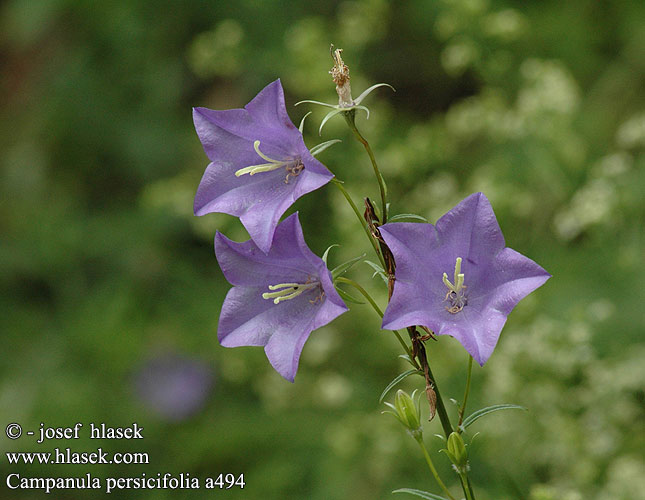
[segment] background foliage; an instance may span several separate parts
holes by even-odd
[[[211,252],[215,228],[240,241],[247,237],[238,221],[222,214],[192,217],[192,198],[207,161],[191,124],[191,105],[223,109],[242,106],[269,82],[281,77],[294,123],[308,110],[291,106],[302,98],[334,102],[329,43],[344,48],[355,95],[374,82],[389,82],[398,92],[380,89],[369,97],[372,118],[357,122],[375,150],[390,190],[394,213],[415,212],[434,220],[466,195],[481,189],[491,200],[509,245],[534,259],[554,276],[511,315],[496,351],[484,369],[476,368],[471,409],[504,401],[525,405],[531,411],[498,413],[473,425],[472,476],[478,499],[645,499],[643,355],[645,138],[645,10],[644,2],[455,0],[262,2],[9,0],[0,6],[0,273],[1,299],[0,423],[20,422],[27,428],[99,422],[121,427],[136,421],[145,428],[145,442],[100,442],[109,451],[149,451],[150,466],[92,466],[91,473],[102,477],[187,472],[199,478],[224,472],[245,473],[247,488],[227,491],[227,498],[387,499],[394,488],[434,489],[414,443],[377,402],[382,388],[404,368],[397,356],[400,348],[364,305],[314,334],[306,346],[295,385],[285,382],[269,366],[261,349],[223,349],[215,339],[219,308],[228,287]],[[340,195],[329,186],[297,202],[309,244],[320,255],[331,242],[344,244],[330,256],[337,263],[369,249]],[[367,158],[339,118],[330,121],[319,139],[316,126],[325,111],[316,108],[304,131],[308,146],[336,137],[344,140],[320,156],[357,198],[378,195]],[[467,356],[453,338],[429,344],[430,359],[445,396],[461,397]],[[8,466],[2,458],[2,478],[12,470],[27,476],[83,475],[88,467]],[[192,414],[171,413],[187,369],[196,392]],[[441,448],[439,421],[426,424],[426,441],[432,449]],[[351,272],[385,302],[367,266]],[[2,438],[2,450],[40,450],[44,448]],[[128,493],[137,498],[174,498],[172,492],[146,490]],[[40,492],[8,492],[18,498],[41,498]],[[56,498],[80,498],[84,492],[59,491]],[[96,448],[90,440],[80,440],[77,450]],[[406,379],[411,390],[420,380]],[[447,459],[441,469],[450,478]]]

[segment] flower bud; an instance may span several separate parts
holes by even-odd
[[[465,444],[460,434],[456,432],[452,432],[448,438],[447,443],[447,450],[445,450],[448,456],[458,472],[467,470],[468,464],[468,456]]]
[[[384,403],[395,411],[387,412],[392,414],[405,426],[410,434],[417,440],[421,439],[422,433],[420,414],[420,408],[417,400],[416,404],[414,399],[416,391],[413,392],[411,396],[402,390],[398,390],[395,397],[394,405],[388,403]]]

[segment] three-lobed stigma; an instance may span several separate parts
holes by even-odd
[[[453,282],[450,282],[446,273],[443,273],[443,283],[448,289],[444,301],[449,303],[449,306],[446,306],[446,310],[451,314],[455,314],[461,311],[467,304],[467,298],[465,294],[465,288],[468,288],[464,283],[465,275],[461,271],[462,258],[457,256],[456,260],[453,278]]]

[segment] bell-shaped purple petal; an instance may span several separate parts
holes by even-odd
[[[381,227],[380,231],[396,262],[394,291],[383,318],[383,329],[396,329],[417,325],[426,326],[438,335],[452,335],[483,366],[493,351],[508,315],[520,300],[546,282],[550,275],[532,260],[505,246],[504,239],[489,201],[481,192],[469,196],[438,220],[436,225],[413,223],[390,223]],[[443,281],[444,272],[452,284],[457,258],[461,258],[461,272],[464,276],[464,286],[456,297]]]
[[[241,243],[233,242],[218,232],[215,238],[215,250],[218,261],[226,279],[234,286],[226,296],[219,319],[218,339],[224,347],[252,346],[265,346],[265,352],[272,366],[286,379],[293,382],[303,346],[312,331],[325,325],[348,310],[333,285],[331,275],[323,260],[314,254],[306,245],[298,217],[296,212],[285,219],[276,229],[272,243],[267,253],[263,252],[253,240]],[[283,289],[284,293],[276,304],[273,297],[264,298],[263,294],[279,295]],[[294,294],[293,298],[283,297],[290,293]]]
[[[194,211],[197,216],[217,211],[239,217],[253,240],[264,253],[268,252],[276,228],[282,215],[297,199],[329,182],[334,176],[326,167],[312,156],[304,143],[302,135],[289,119],[285,107],[283,90],[280,81],[276,80],[263,89],[244,109],[218,111],[205,108],[194,108],[193,115],[196,131],[207,155],[211,162],[206,169],[197,191],[194,203]],[[267,157],[280,163],[274,170],[236,175],[241,169],[268,163],[256,150],[256,140],[260,152]]]

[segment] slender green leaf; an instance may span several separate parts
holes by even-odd
[[[338,292],[342,299],[348,302],[358,304],[363,304],[365,303],[357,299],[344,290],[337,286],[335,286],[336,291]]]
[[[376,271],[382,273],[384,273],[384,269],[378,264],[368,260],[365,260],[364,262],[369,265]]]
[[[419,221],[427,223],[428,221],[427,219],[421,216],[416,214],[407,213],[405,214],[398,214],[393,216],[389,218],[388,222],[404,221],[407,220]]]
[[[363,261],[375,270],[375,271],[373,275],[372,274],[372,278],[376,276],[378,274],[383,280],[386,284],[388,283],[388,279],[382,267],[379,265],[373,262],[367,260]]]
[[[365,257],[366,253],[361,255],[343,263],[333,269],[331,272],[334,279],[343,274],[350,268]]]
[[[397,356],[402,359],[403,359],[409,363],[413,366],[415,366],[414,362],[411,360],[410,356],[406,354],[404,354]],[[416,367],[415,368],[416,370]]]
[[[448,500],[444,497],[420,490],[407,488],[403,488],[401,489],[393,490],[392,493],[406,493],[428,500]]]
[[[384,390],[381,395],[379,399],[379,403],[383,401],[388,392],[396,385],[403,380],[409,376],[416,373],[422,376],[422,372],[416,369],[410,369],[400,374],[391,381]]]
[[[485,415],[496,411],[508,409],[518,409],[528,411],[528,409],[522,406],[513,404],[499,404],[477,410],[473,413],[463,420],[461,427],[465,429],[472,424],[477,420]]]

